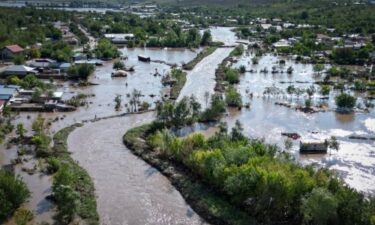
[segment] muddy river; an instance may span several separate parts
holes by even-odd
[[[98,85],[83,87],[72,87],[69,82],[59,83],[59,89],[63,91],[65,96],[80,93],[95,96],[87,98],[88,105],[73,112],[63,113],[41,113],[51,124],[48,132],[52,135],[62,128],[80,121],[120,114],[127,112],[128,95],[135,89],[142,91],[141,101],[146,101],[153,107],[155,102],[161,99],[161,92],[163,88],[161,82],[161,76],[154,76],[156,72],[163,76],[170,71],[170,66],[163,63],[146,63],[138,61],[138,54],[150,56],[152,60],[157,60],[172,64],[180,65],[193,59],[200,50],[172,49],[130,49],[122,48],[123,55],[129,58],[124,62],[127,67],[134,66],[135,72],[129,72],[127,78],[111,78],[113,62],[106,62],[102,67],[97,67],[90,81]],[[199,218],[186,204],[176,190],[171,187],[165,178],[156,171],[146,167],[143,161],[134,157],[121,159],[125,162],[129,160],[138,162],[139,167],[134,167],[133,172],[145,173],[145,167],[150,173],[155,174],[150,180],[156,185],[162,185],[169,192],[159,193],[155,198],[171,200],[163,205],[159,202],[144,201],[137,206],[143,205],[143,209],[149,206],[154,208],[146,215],[141,212],[135,214],[136,208],[130,214],[118,213],[117,217],[112,219],[116,222],[111,222],[112,218],[105,212],[99,211],[101,217],[107,224],[125,224],[120,222],[130,217],[134,221],[149,220],[149,224],[177,224],[173,221],[181,222],[179,224],[198,224]],[[22,172],[22,168],[32,168],[39,163],[31,157],[28,163],[16,166],[16,173],[20,175],[27,184],[32,194],[26,206],[34,212],[35,218],[33,222],[52,222],[53,210],[53,204],[45,199],[51,192],[51,177],[37,173],[32,175]],[[118,207],[116,195],[112,192],[107,192],[105,196],[98,188],[98,205],[100,209],[105,209],[108,205],[101,200],[110,199],[112,207],[107,210],[114,211],[122,206]],[[6,149],[6,145],[0,145],[0,165],[5,165],[17,157],[17,148]],[[15,124],[22,122],[27,130],[31,132],[31,124],[39,113],[22,113],[16,116]],[[142,187],[146,188],[142,195],[147,195],[149,189],[154,189],[154,193],[150,192],[153,196],[161,187],[148,186],[139,184],[144,177],[139,177],[138,188],[130,191],[128,196],[142,197],[137,195]],[[121,95],[122,101],[122,109],[117,112],[114,107],[114,99],[117,95]],[[126,175],[129,170],[116,171],[117,179],[127,183]],[[117,151],[125,151],[120,138],[112,143],[122,147]],[[104,147],[108,144],[107,139],[95,138],[102,143]],[[147,120],[140,115],[137,119],[138,123]],[[89,174],[93,177],[101,175],[89,170]],[[162,214],[166,216],[160,221],[154,220]],[[116,134],[121,137],[126,129]],[[107,158],[109,164],[115,159]],[[77,155],[85,159],[87,155]],[[108,183],[103,186],[113,186]],[[176,213],[171,212],[175,207]],[[130,221],[126,224],[135,224]],[[116,159],[119,155],[113,155]],[[132,154],[128,151],[127,156]],[[151,117],[144,116],[150,120]],[[108,119],[109,124],[113,123]],[[132,120],[127,119],[127,123]],[[168,215],[174,215],[169,218]]]
[[[154,113],[148,113],[141,115],[136,115],[120,118],[110,119],[88,124],[81,128],[76,129],[69,137],[68,142],[69,150],[73,152],[72,157],[78,161],[80,165],[87,170],[93,179],[96,189],[96,193],[98,197],[98,208],[102,224],[195,224],[205,224],[185,202],[181,196],[170,183],[167,178],[163,176],[156,170],[132,154],[122,143],[122,135],[129,129],[154,120]]]
[[[348,184],[367,193],[373,193],[375,189],[375,146],[373,141],[355,141],[347,139],[350,134],[359,134],[365,136],[375,136],[375,119],[374,110],[366,114],[340,115],[333,112],[306,114],[275,105],[275,101],[283,101],[296,96],[262,96],[264,89],[274,84],[284,89],[289,85],[285,81],[306,87],[319,78],[313,74],[311,65],[297,64],[287,60],[285,67],[291,65],[296,69],[292,75],[283,74],[275,75],[258,73],[266,66],[270,71],[272,66],[276,66],[279,59],[271,55],[261,57],[257,66],[250,65],[251,57],[244,55],[235,66],[246,65],[247,69],[257,69],[257,73],[244,73],[238,88],[242,94],[244,103],[251,103],[250,109],[230,110],[224,120],[231,126],[237,120],[241,121],[248,136],[260,138],[264,137],[268,142],[283,145],[284,139],[279,133],[284,132],[298,132],[305,138],[320,140],[333,135],[337,136],[340,143],[340,151],[324,155],[299,155],[298,150],[299,144],[297,140],[291,152],[302,164],[314,163],[334,169],[339,172]],[[122,143],[122,135],[130,128],[151,121],[155,116],[151,113],[103,120],[93,123],[88,123],[74,131],[68,140],[69,150],[73,152],[72,157],[83,166],[94,180],[98,201],[98,209],[102,224],[199,224],[204,223],[185,202],[181,196],[160,173],[130,153]],[[181,65],[194,58],[197,52],[187,50],[165,49],[121,49],[129,59],[125,62],[126,66],[134,66],[135,72],[129,73],[127,78],[111,78],[113,62],[108,62],[97,68],[90,81],[99,85],[82,88],[73,87],[68,83],[62,83],[61,88],[67,96],[74,92],[96,95],[87,99],[89,105],[70,113],[44,113],[43,116],[50,120],[60,119],[51,123],[50,133],[53,134],[63,128],[76,122],[123,113],[127,111],[128,95],[135,89],[142,91],[141,101],[147,101],[152,105],[161,98],[161,76],[153,76],[156,72],[163,75],[171,69],[168,65],[161,63],[144,63],[137,60],[139,54],[147,55],[153,59]],[[229,53],[231,49],[219,49],[198,64],[194,70],[189,72],[186,85],[181,92],[181,96],[195,95],[205,107],[204,92],[212,92],[215,84],[214,75],[216,67]],[[36,217],[35,222],[51,221],[53,205],[44,198],[51,193],[51,178],[43,175],[22,173],[20,167],[15,171],[22,176],[33,194],[27,205],[33,210]],[[235,43],[236,39],[230,28],[212,28],[213,40],[222,41],[229,45]],[[0,164],[4,165],[17,156],[15,149],[7,149],[2,145],[0,151]],[[29,131],[33,120],[38,113],[21,113],[14,123],[23,122]],[[121,111],[115,112],[114,97],[121,95],[123,107]],[[24,167],[31,167],[38,162],[31,159]],[[334,106],[332,96],[327,104]],[[253,93],[253,99],[249,99],[249,93]],[[299,84],[295,81],[305,81]]]

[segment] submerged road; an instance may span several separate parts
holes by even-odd
[[[97,197],[98,211],[101,219],[100,223],[106,225],[133,225],[142,224],[146,225],[187,224],[191,225],[206,224],[187,204],[180,194],[171,184],[168,179],[141,159],[133,155],[132,152],[125,147],[122,141],[122,137],[125,132],[132,128],[152,121],[155,117],[154,113],[144,113],[146,114],[130,115],[125,117],[102,120],[98,122],[86,124],[72,132],[68,139],[68,147],[72,154],[73,159],[77,160],[82,167],[87,170],[94,182]]]
[[[210,94],[214,94],[214,88],[216,83],[215,78],[215,72],[219,64],[229,55],[233,48],[219,48],[214,52],[205,58],[194,67],[194,69],[187,74],[187,80],[185,85],[181,91],[177,101],[179,101],[184,97],[189,97],[193,95],[197,98],[198,101],[201,105],[203,109],[207,107],[207,103],[211,101],[205,97],[207,92]]]

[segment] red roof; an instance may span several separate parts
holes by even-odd
[[[18,45],[11,45],[4,47],[13,53],[19,53],[24,51],[24,49]]]

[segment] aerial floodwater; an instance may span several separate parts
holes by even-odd
[[[332,169],[338,172],[350,186],[368,194],[375,193],[375,142],[370,140],[353,140],[348,137],[356,135],[360,136],[371,137],[375,136],[374,121],[375,113],[373,109],[368,113],[339,114],[334,111],[334,92],[332,92],[330,100],[323,102],[328,105],[329,111],[309,114],[275,104],[276,102],[293,101],[301,104],[303,97],[292,96],[285,93],[273,94],[263,94],[266,89],[272,87],[284,90],[291,84],[304,88],[314,85],[315,81],[321,79],[321,75],[315,73],[311,64],[296,63],[290,59],[275,56],[270,53],[260,57],[258,65],[249,65],[251,60],[254,55],[250,53],[241,57],[234,67],[245,65],[257,72],[246,72],[241,78],[238,88],[243,98],[244,103],[250,103],[250,110],[230,110],[228,116],[223,119],[232,127],[237,119],[242,122],[246,134],[251,137],[264,138],[269,142],[283,147],[285,138],[281,136],[281,132],[298,132],[304,139],[320,141],[335,135],[340,142],[340,149],[336,151],[331,151],[327,154],[299,155],[299,140],[295,141],[291,153],[303,164],[318,164]],[[280,70],[288,68],[291,65],[295,71],[291,74],[265,74],[260,71],[265,68],[270,70],[274,67]],[[320,94],[316,92],[312,99],[316,102],[322,102]],[[278,64],[282,58],[286,61],[285,65]]]
[[[142,1],[112,1],[0,0],[0,224],[71,224],[116,225],[312,224],[375,225],[375,12],[374,0],[355,2],[333,2],[326,8],[314,0],[275,3],[271,0],[252,4],[250,0],[213,0],[189,1],[176,5],[164,0]],[[331,15],[341,19],[321,21]]]
[[[195,225],[202,224],[206,224],[185,202],[180,194],[163,175],[140,159],[132,154],[122,143],[122,135],[129,129],[150,122],[155,119],[153,112],[140,115],[135,115],[119,118],[110,119],[88,124],[83,127],[76,130],[69,136],[68,143],[69,148],[73,153],[72,157],[78,161],[80,165],[87,170],[93,179],[95,184],[98,204],[98,209],[101,219],[101,224],[155,224],[159,225],[170,224],[190,224]]]

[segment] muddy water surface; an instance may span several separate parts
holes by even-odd
[[[195,52],[190,50],[172,49],[120,49],[128,58],[125,62],[126,66],[134,66],[136,72],[128,73],[128,78],[111,78],[113,62],[106,62],[103,66],[97,67],[90,81],[99,85],[84,87],[72,87],[69,82],[60,83],[64,95],[68,96],[74,93],[81,93],[94,96],[87,99],[89,103],[87,107],[79,107],[77,111],[65,113],[42,113],[42,116],[52,123],[49,130],[51,136],[59,130],[74,123],[101,117],[104,117],[127,112],[126,104],[130,101],[127,96],[135,89],[142,91],[141,101],[148,101],[152,107],[155,101],[160,100],[160,93],[163,88],[160,81],[161,76],[154,76],[156,70],[163,75],[169,71],[170,67],[164,64],[158,63],[147,63],[139,62],[137,56],[141,54],[147,55],[156,60],[161,60],[166,62],[179,64],[193,59],[199,50]],[[51,192],[51,178],[38,174],[30,175],[21,171],[22,167],[26,167],[31,168],[38,163],[36,159],[31,159],[28,163],[16,167],[16,173],[20,175],[26,183],[32,194],[27,205],[34,213],[35,217],[34,223],[45,222],[52,222],[53,213],[53,204],[45,199]],[[0,165],[4,165],[9,164],[11,160],[17,158],[17,148],[6,150],[6,146],[0,145]],[[31,125],[39,113],[22,113],[17,116],[15,123],[23,123],[31,135]],[[118,95],[122,95],[122,110],[118,112],[114,110],[114,98]],[[119,206],[112,202],[113,208],[109,210],[117,209]],[[122,146],[121,138],[116,144]],[[124,224],[122,223],[113,223],[109,222],[106,224]],[[180,204],[177,200],[174,206]],[[127,170],[123,170],[122,173],[126,174]],[[165,177],[162,182],[166,182]],[[111,195],[116,196],[116,192]],[[115,197],[111,201],[116,201]],[[152,181],[157,182],[156,178]]]
[[[186,83],[181,92],[177,100],[178,102],[184,97],[189,97],[193,95],[197,98],[198,102],[201,104],[202,108],[206,108],[207,104],[211,101],[206,97],[206,93],[213,94],[214,92],[214,88],[216,83],[215,78],[215,71],[218,66],[229,54],[232,50],[232,48],[218,48],[216,51],[197,64],[193,70],[188,72],[187,79]]]
[[[122,143],[122,135],[129,129],[154,120],[154,113],[148,113],[140,115],[134,115],[126,117],[104,120],[94,123],[88,124],[74,131],[69,137],[68,142],[69,150],[73,152],[72,157],[79,162],[80,165],[88,171],[94,182],[98,199],[98,208],[101,219],[101,224],[127,224],[131,225],[142,224],[158,224],[162,225],[169,224],[205,224],[195,212],[187,205],[182,197],[164,176],[143,161],[132,154]]]
[[[349,185],[366,193],[375,193],[375,141],[357,141],[349,139],[352,134],[367,137],[375,137],[375,111],[371,109],[370,113],[340,114],[334,112],[335,105],[334,96],[338,93],[332,92],[329,100],[322,101],[318,92],[312,97],[314,104],[325,102],[329,107],[331,111],[312,114],[307,114],[284,107],[275,105],[275,102],[286,101],[291,101],[297,104],[303,104],[307,96],[292,96],[285,93],[286,88],[290,85],[301,88],[306,88],[312,85],[314,81],[322,79],[322,75],[318,75],[313,72],[312,65],[306,64],[296,64],[291,60],[286,59],[286,66],[279,66],[280,58],[269,54],[260,58],[258,66],[250,63],[252,55],[241,58],[235,66],[246,65],[248,70],[252,69],[257,72],[243,74],[238,89],[242,95],[244,103],[251,103],[250,109],[243,109],[242,111],[230,110],[228,115],[225,119],[232,127],[236,120],[240,120],[244,126],[245,132],[250,137],[264,138],[268,142],[277,144],[283,147],[285,138],[281,136],[281,132],[296,132],[300,134],[303,140],[310,140],[321,141],[332,136],[336,136],[340,143],[340,151],[332,151],[328,154],[322,155],[299,155],[299,141],[295,141],[291,153],[303,164],[316,164],[336,170]],[[285,92],[278,95],[263,95],[264,89],[272,86],[279,88]],[[270,74],[274,65],[279,71],[283,70],[284,74]],[[284,73],[290,65],[295,69],[292,75]],[[260,73],[262,68],[268,68],[269,74]],[[254,97],[250,99],[250,93],[253,93]]]

